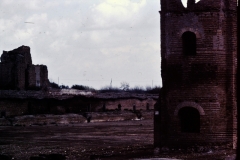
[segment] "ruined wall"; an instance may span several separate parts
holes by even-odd
[[[49,85],[48,74],[48,70],[46,65],[40,65],[40,87],[43,88],[47,88]]]
[[[27,65],[31,65],[32,63],[32,61],[30,51],[30,47],[26,46],[20,46],[22,47],[18,47],[18,48],[11,51],[3,51],[3,54],[1,56],[1,63],[10,63],[8,62],[17,63],[24,63],[27,67]]]
[[[13,64],[11,63],[0,63],[0,88],[5,89],[10,88],[14,85],[12,85],[13,81],[12,72]]]
[[[114,110],[118,110],[118,105],[121,104],[121,110],[133,110],[133,104],[136,110],[152,110],[155,103],[157,99],[158,95],[152,94],[137,94],[124,92],[120,94],[121,93],[94,93],[89,91],[85,91],[70,89],[64,89],[62,90],[36,91],[27,91],[5,90],[0,90],[0,112],[6,112],[6,116],[15,116],[33,114],[55,114],[76,113],[106,111]],[[102,109],[105,104],[105,110]]]
[[[26,77],[25,79],[26,75],[26,65],[23,63],[18,63],[14,66],[13,70],[15,77],[14,75],[14,80],[15,88],[18,89],[23,90],[25,89]]]
[[[133,110],[133,105],[136,105],[135,109],[139,111],[141,110],[152,110],[155,100],[149,100],[127,99],[122,99],[112,100],[92,98],[80,97],[76,97],[74,98],[66,99],[62,100],[54,99],[18,99],[14,98],[8,99],[0,99],[0,113],[3,112],[7,114],[5,115],[9,117],[14,116],[26,115],[45,114],[61,114],[72,113],[95,112],[99,112],[111,110],[118,110],[118,105],[121,104],[121,110]],[[105,105],[105,110],[103,110],[103,105]],[[147,102],[148,104],[148,108],[150,109],[147,109]]]
[[[109,100],[101,101],[99,105],[97,106],[96,110],[101,110],[104,104],[107,110],[113,110],[118,109],[118,105],[120,104],[121,106],[121,110],[133,110],[135,105],[135,109],[138,110],[145,110],[149,109],[150,110],[154,109],[154,105],[156,102],[156,100],[152,99],[147,99],[141,100],[133,98],[129,99],[121,99]]]
[[[42,88],[46,88],[48,85],[49,87],[48,74],[47,66],[43,65],[32,65],[28,67],[27,72],[27,85],[26,83],[27,88],[32,89],[37,88],[35,87]]]
[[[18,48],[11,51],[3,51],[3,54],[1,55],[0,70],[0,89],[16,89],[20,90],[29,89],[44,88],[48,86],[48,74],[47,67],[43,65],[33,65],[32,62],[30,51],[30,47],[26,46],[22,46]],[[37,77],[38,79],[35,78]]]
[[[161,129],[154,134],[161,136],[155,144],[162,145],[171,145],[211,143],[231,143],[235,148],[236,140],[236,84],[235,80],[236,70],[236,0],[202,0],[195,4],[189,5],[187,9],[183,7],[180,0],[161,0],[161,45],[162,67],[163,91],[161,99],[161,107],[156,109],[161,117],[158,124]],[[179,117],[179,111],[185,107],[191,107],[196,109],[200,115],[200,133],[186,133],[181,130],[182,122]],[[192,32],[196,37],[196,55],[185,55],[183,49],[183,42],[182,35],[187,32]]]
[[[34,65],[30,65],[29,67],[28,65],[27,73],[27,77],[28,81],[26,85],[29,87],[27,88],[34,88],[36,84],[36,78],[35,73],[36,75],[35,70],[35,66]]]

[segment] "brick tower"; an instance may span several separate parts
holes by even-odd
[[[236,116],[237,112],[236,101],[236,88],[237,38],[236,17],[237,0],[201,0],[196,3],[195,0],[188,0],[186,9],[180,0],[161,0],[161,53],[162,63],[161,63],[163,87],[161,93],[159,103],[155,108],[154,133],[154,141],[155,147],[172,146],[207,145],[211,144],[216,145],[231,144],[235,149],[236,145],[236,129],[237,123]]]

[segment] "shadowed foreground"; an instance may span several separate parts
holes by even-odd
[[[83,123],[75,125],[66,125],[58,126],[54,125],[42,126],[36,126],[18,127],[16,126],[0,127],[0,159],[6,158],[23,159],[79,159],[127,159],[140,158],[157,157],[153,155],[153,120],[140,120],[138,121],[101,122],[93,123]],[[222,149],[217,151],[201,153],[192,153],[188,149],[188,153],[182,153],[182,151],[166,151],[160,157],[166,157],[188,159],[225,159],[226,156],[235,153],[231,150]]]

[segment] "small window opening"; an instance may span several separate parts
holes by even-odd
[[[181,128],[181,132],[192,133],[200,133],[200,115],[197,109],[196,109],[192,107],[185,107],[181,109],[180,109],[178,114],[179,116]]]
[[[196,37],[195,33],[188,31],[186,32],[184,32],[182,36],[183,54],[186,56],[192,56],[196,55]]]

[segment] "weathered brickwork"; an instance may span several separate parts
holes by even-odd
[[[159,102],[159,106],[155,108],[155,146],[169,146],[219,143],[232,144],[234,149],[236,146],[236,126],[237,122],[236,117],[236,66],[237,60],[236,53],[237,49],[236,47],[237,37],[236,22],[237,18],[236,14],[237,0],[201,0],[197,3],[193,0],[188,0],[188,4],[187,8],[183,7],[181,0],[161,0],[161,42],[162,72],[163,87]],[[183,34],[186,34],[187,39],[183,39]],[[199,125],[199,129],[192,129]],[[190,40],[195,42],[188,42]]]
[[[146,110],[153,111],[154,105],[158,98],[158,94],[135,94],[123,92],[124,93],[95,93],[88,91],[72,90],[66,89],[61,90],[36,91],[32,90],[24,91],[10,90],[0,90],[0,119],[3,112],[6,117],[11,117],[16,116],[36,114],[55,114],[78,113],[82,113],[88,111],[94,112],[117,111],[125,111],[123,110],[132,111],[137,111]],[[119,105],[122,107],[119,109]]]
[[[33,65],[32,62],[30,51],[30,47],[26,46],[22,46],[18,48],[11,51],[3,51],[3,54],[1,55],[0,70],[0,89],[18,89],[22,90],[27,89],[42,89],[47,87],[49,83],[48,78],[48,74],[47,67],[44,65]]]

